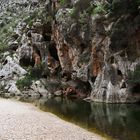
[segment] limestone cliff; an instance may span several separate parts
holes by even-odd
[[[58,1],[44,0],[28,0],[19,2],[13,1],[13,5],[8,6],[8,8],[1,8],[2,11],[6,10],[1,15],[1,19],[0,23],[2,36],[1,43],[0,41],[2,47],[3,43],[6,47],[1,48],[1,55],[3,59],[1,62],[0,72],[1,82],[1,86],[4,90],[3,94],[11,92],[10,87],[6,88],[8,83],[7,82],[6,71],[3,73],[5,65],[11,66],[9,60],[20,66],[17,69],[25,68],[22,78],[16,71],[18,70],[10,70],[13,74],[8,78],[13,81],[15,88],[18,93],[20,92],[20,96],[32,96],[37,95],[37,97],[50,95],[83,98],[89,97],[87,98],[95,102],[117,103],[131,103],[140,101],[140,9],[140,2],[137,0],[85,0],[87,1],[79,0],[62,0]],[[3,28],[9,28],[3,23],[10,19],[9,24],[10,27],[6,34]],[[17,20],[15,28],[11,30],[10,29],[15,18]],[[9,51],[8,55],[12,57],[7,59],[5,51]],[[11,14],[5,19],[6,14]],[[19,12],[16,16],[16,8]],[[10,11],[6,11],[9,7]]]

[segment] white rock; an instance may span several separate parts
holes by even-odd
[[[11,85],[9,89],[8,90],[9,93],[12,93],[16,95],[20,95],[21,93],[19,89],[17,87],[15,83],[11,83]]]
[[[60,96],[62,95],[62,92],[63,91],[59,90],[53,93],[55,94],[53,95]]]
[[[17,74],[18,76],[22,76],[26,74],[27,73],[26,70],[25,70],[19,65],[15,62],[13,60],[10,56],[7,56],[5,60],[5,62],[6,64],[2,66],[2,69],[0,71],[0,77],[4,79],[11,78],[15,75],[13,74]]]
[[[47,89],[46,90],[44,86],[39,80],[35,82],[33,80],[33,83],[31,87],[32,90],[34,90],[34,92],[41,94],[43,96],[49,95],[47,94],[49,93]]]

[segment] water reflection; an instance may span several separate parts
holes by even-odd
[[[136,105],[128,104],[130,105],[118,104],[97,104],[91,103],[91,111],[92,109],[91,116],[90,116],[92,121],[95,122],[97,128],[106,133],[113,136],[113,137],[117,139],[128,140],[139,140],[140,138],[140,106]]]
[[[92,130],[92,128],[95,132],[95,129],[111,136],[115,139],[122,140],[140,140],[140,105],[136,105],[128,104],[129,105],[121,104],[109,104],[93,103],[89,103],[79,100],[71,100],[65,99],[58,97],[51,99],[40,99],[37,103],[37,104],[41,109],[45,111],[49,111],[71,122],[73,122],[86,128]]]

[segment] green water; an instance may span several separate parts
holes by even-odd
[[[140,140],[140,105],[132,104],[111,104],[93,103],[89,103],[84,101],[78,100],[71,100],[65,99],[58,97],[51,99],[40,99],[38,103],[37,104],[42,110],[51,112],[64,119],[68,121],[72,122],[85,128],[91,131],[95,131],[101,134],[106,134],[112,137],[117,140]]]

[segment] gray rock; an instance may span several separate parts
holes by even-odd
[[[9,56],[7,56],[5,60],[1,69],[0,70],[0,77],[3,79],[11,78],[15,75],[13,74],[17,74],[18,76],[22,76],[26,74],[28,72],[22,68],[19,64],[15,63],[11,57]]]
[[[59,90],[53,93],[55,94],[53,95],[57,96],[61,96],[63,94],[61,90]]]

